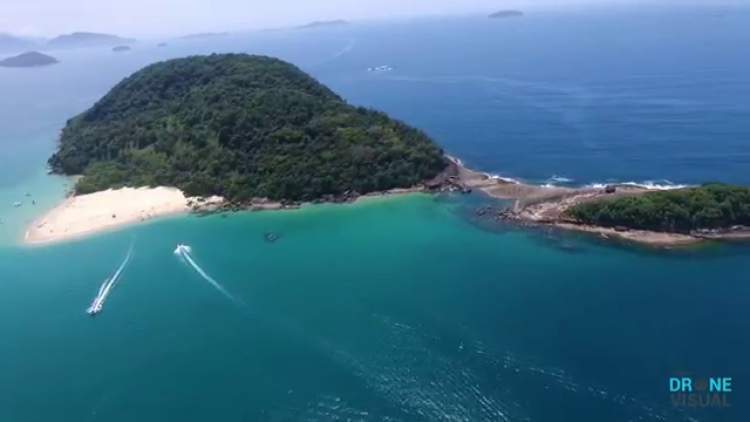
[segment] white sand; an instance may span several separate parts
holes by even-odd
[[[34,222],[26,233],[25,242],[32,244],[41,244],[62,241],[103,231],[161,216],[190,212],[189,199],[179,189],[164,187],[155,188],[124,188],[71,197],[42,217]],[[221,198],[215,197],[207,201],[214,203],[221,202]]]

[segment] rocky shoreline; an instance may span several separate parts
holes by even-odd
[[[547,226],[569,231],[573,231],[595,235],[602,239],[623,241],[647,246],[668,248],[694,245],[710,241],[741,241],[750,240],[750,227],[739,226],[718,230],[698,230],[687,233],[665,232],[633,229],[622,226],[610,227],[585,224],[567,216],[565,211],[576,205],[591,201],[609,200],[629,196],[641,195],[654,190],[628,185],[612,185],[601,188],[581,188],[577,189],[565,188],[555,189],[519,184],[524,187],[516,188],[517,196],[493,194],[493,188],[483,189],[489,196],[502,199],[514,199],[513,206],[508,208],[485,208],[477,210],[477,216],[489,217],[521,226],[534,227]]]
[[[286,210],[294,210],[310,204],[342,204],[353,203],[363,199],[417,193],[436,193],[455,192],[467,194],[472,192],[474,188],[487,186],[495,184],[490,177],[464,168],[458,160],[449,157],[449,164],[445,170],[435,177],[420,184],[407,188],[397,188],[364,194],[354,191],[347,191],[339,195],[330,194],[308,202],[290,201],[277,201],[266,198],[253,198],[247,201],[239,202],[224,201],[220,202],[208,201],[202,198],[193,198],[187,202],[192,212],[202,214],[230,212]]]
[[[686,233],[672,233],[630,229],[626,227],[606,227],[583,224],[567,216],[565,212],[571,207],[589,201],[606,200],[647,193],[654,190],[628,185],[614,185],[603,188],[573,188],[531,185],[478,172],[465,167],[459,159],[448,156],[449,164],[439,175],[416,186],[362,194],[350,190],[339,195],[328,195],[309,202],[277,201],[257,197],[243,202],[231,202],[219,197],[186,197],[177,189],[164,187],[110,190],[88,195],[69,197],[63,204],[35,222],[26,234],[26,243],[47,243],[126,224],[146,221],[159,216],[184,212],[205,215],[249,211],[295,210],[310,204],[346,204],[365,199],[417,193],[435,194],[449,192],[467,194],[477,190],[493,198],[513,201],[510,207],[482,207],[475,211],[476,216],[513,224],[523,227],[549,227],[591,234],[604,239],[618,240],[656,247],[674,247],[692,245],[708,241],[750,241],[750,227],[737,226],[721,230],[703,230]]]

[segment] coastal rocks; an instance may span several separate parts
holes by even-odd
[[[492,213],[493,211],[493,207],[489,206],[484,206],[486,207],[481,207],[475,210],[474,214],[478,217],[483,217],[488,215]]]
[[[449,164],[444,171],[432,179],[424,183],[424,188],[429,192],[459,192],[464,194],[468,194],[472,192],[472,187],[465,183],[462,179],[460,173],[459,165],[451,159]]]
[[[186,205],[191,211],[200,214],[209,214],[220,210],[224,208],[226,204],[223,197],[218,196],[212,196],[208,197],[191,197],[187,199]]]
[[[263,236],[265,241],[268,243],[274,243],[280,239],[281,235],[278,234],[273,232],[265,232]]]
[[[710,240],[750,240],[750,227],[741,225],[736,225],[726,229],[703,229],[693,230],[690,235],[698,238]]]
[[[338,195],[330,194],[325,195],[313,201],[313,203],[348,203],[356,201],[361,195],[358,191],[348,190],[343,193]]]

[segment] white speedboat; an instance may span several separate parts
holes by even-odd
[[[182,254],[191,252],[191,248],[187,245],[183,244],[178,244],[174,252],[176,255],[180,255]]]
[[[102,305],[101,300],[100,302],[98,298],[94,300],[94,302],[86,311],[91,317],[95,316],[102,311]]]

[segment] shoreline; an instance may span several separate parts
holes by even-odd
[[[89,194],[68,196],[64,201],[34,220],[25,230],[22,243],[27,246],[43,246],[67,242],[110,231],[114,231],[136,224],[149,222],[161,218],[185,214],[205,214],[227,212],[249,212],[297,210],[305,206],[328,203],[337,204],[350,204],[380,198],[397,197],[410,194],[427,192],[423,185],[410,188],[397,188],[386,191],[374,192],[363,195],[348,195],[301,203],[289,203],[257,198],[243,204],[229,203],[217,196],[207,198],[197,197],[187,197],[179,189],[171,187],[147,187],[110,189]]]
[[[602,239],[623,241],[651,247],[666,248],[691,246],[712,241],[750,241],[750,227],[740,227],[719,231],[695,232],[687,233],[665,232],[584,224],[564,215],[565,211],[575,205],[592,201],[606,200],[655,192],[659,189],[627,184],[614,184],[600,188],[588,187],[577,188],[538,186],[515,181],[497,186],[482,187],[481,190],[490,197],[498,199],[515,199],[513,207],[497,212],[496,218],[523,226],[546,226],[568,231],[595,235]],[[487,210],[483,210],[482,215],[487,214]]]
[[[492,215],[496,219],[524,226],[545,226],[598,236],[603,239],[624,241],[654,247],[678,247],[694,245],[709,241],[750,241],[750,229],[683,234],[630,229],[622,227],[607,227],[582,224],[565,216],[563,212],[572,206],[583,202],[643,194],[656,190],[630,184],[614,185],[604,188],[585,187],[579,188],[527,184],[516,180],[499,177],[469,169],[459,159],[446,155],[450,163],[445,170],[434,178],[409,188],[398,188],[361,195],[356,192],[346,192],[341,195],[330,195],[308,202],[271,201],[260,197],[243,203],[231,203],[218,196],[206,198],[185,196],[179,189],[170,187],[148,187],[111,189],[90,194],[70,196],[57,206],[33,221],[26,231],[22,243],[31,246],[40,246],[68,241],[164,217],[191,213],[202,214],[226,212],[293,210],[316,204],[348,204],[370,199],[421,193],[459,192],[469,193],[476,189],[492,198],[514,201],[511,208],[477,210],[478,215]]]
[[[24,233],[23,244],[31,246],[42,246],[81,238],[162,217],[190,212],[198,201],[206,208],[220,204],[224,200],[218,197],[204,198],[189,198],[176,188],[165,187],[143,188],[129,188],[111,189],[90,194],[70,196],[58,205],[33,221]]]

